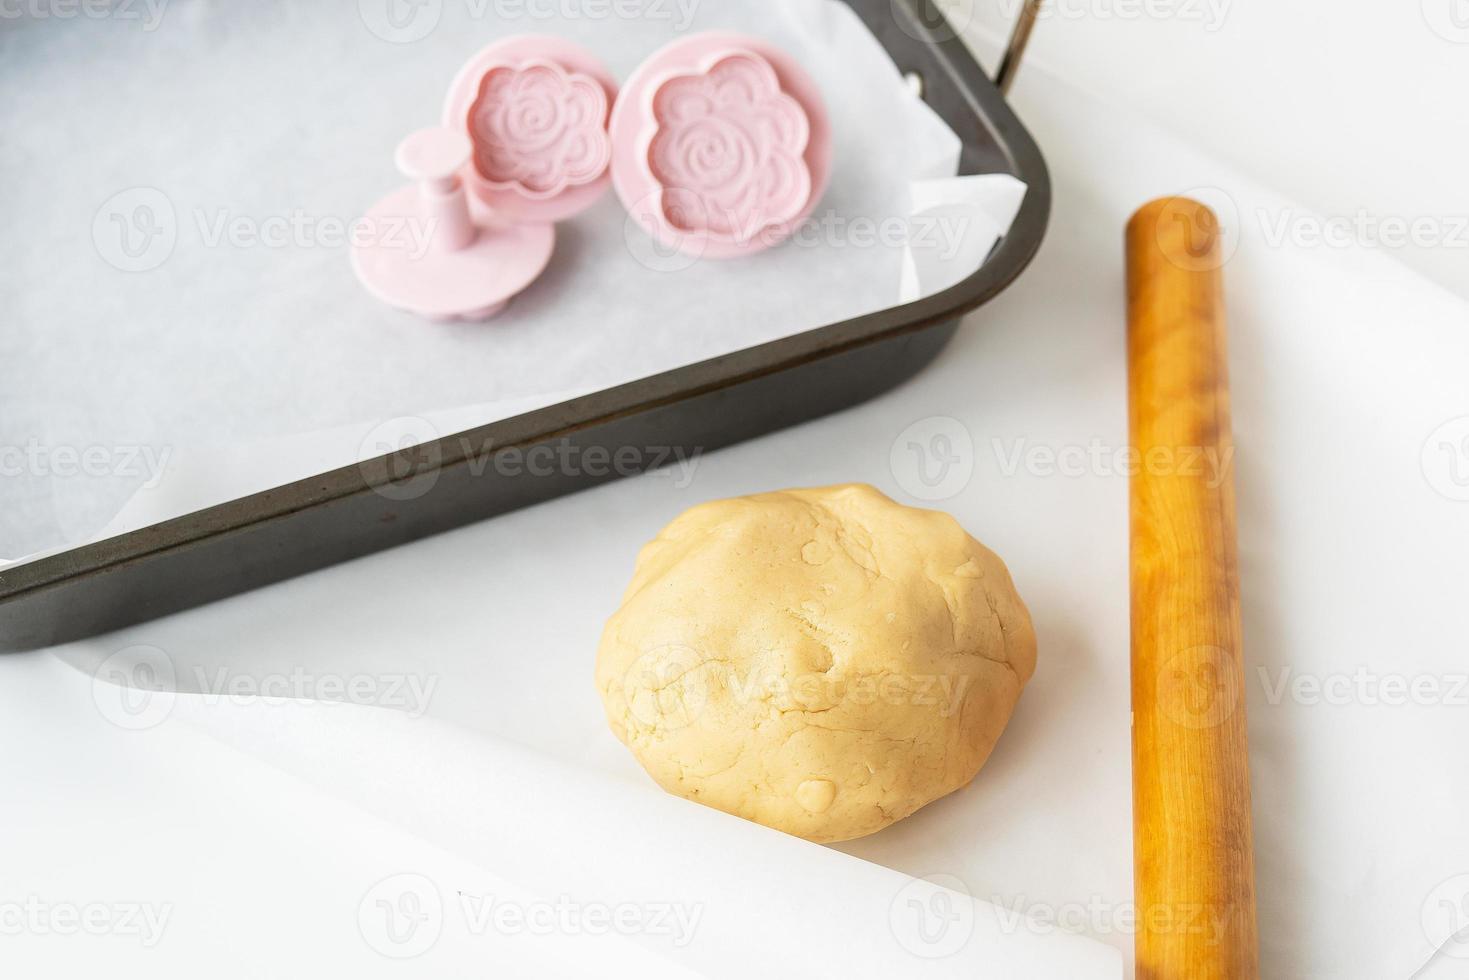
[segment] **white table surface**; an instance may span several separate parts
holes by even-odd
[[[1125,481],[1106,461],[1125,444],[1121,229],[1130,210],[1152,195],[1199,188],[1239,209],[1240,247],[1226,269],[1232,318],[1241,557],[1265,976],[1372,980],[1412,976],[1431,958],[1443,908],[1463,907],[1469,863],[1466,806],[1463,604],[1469,525],[1467,432],[1444,425],[1469,415],[1469,307],[1382,250],[1271,241],[1272,218],[1303,209],[1135,113],[1036,70],[1026,73],[1015,99],[1052,165],[1057,202],[1048,241],[1031,271],[972,320],[937,364],[902,389],[852,411],[703,458],[687,486],[655,476],[624,482],[64,651],[74,663],[137,644],[157,645],[179,661],[265,671],[418,671],[441,679],[429,710],[632,782],[642,776],[599,721],[589,668],[600,624],[616,602],[638,544],[692,502],[784,486],[865,480],[911,503],[924,486],[893,446],[918,434],[958,434],[962,489],[938,503],[1007,559],[1037,622],[1041,665],[1000,748],[976,784],[885,833],[842,849],[911,874],[954,874],[979,898],[1067,917],[1079,930],[1129,953],[1131,883]],[[64,976],[102,962],[118,976],[173,976],[207,964],[227,976],[269,976],[285,955],[303,973],[345,968],[372,976],[396,971],[365,944],[353,920],[365,887],[389,873],[449,868],[462,860],[238,751],[164,732],[123,733],[96,712],[86,678],[44,652],[0,659],[0,801],[7,826],[0,863],[8,893],[71,902],[172,902],[167,940],[148,950],[132,937],[0,936],[27,976]],[[1396,704],[1391,679],[1431,682],[1436,693]],[[436,965],[470,964],[477,947],[444,941]],[[1444,956],[1421,977],[1462,976],[1465,959]],[[1048,467],[1044,450],[1084,461],[1074,475]]]

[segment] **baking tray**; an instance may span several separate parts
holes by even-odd
[[[406,543],[655,467],[661,454],[640,451],[634,465],[563,468],[498,465],[493,456],[604,453],[612,460],[621,446],[700,454],[850,407],[895,387],[932,361],[955,334],[961,318],[1001,292],[1028,266],[1043,238],[1052,204],[1049,176],[1040,152],[1003,97],[1033,23],[1038,0],[1026,3],[996,81],[987,77],[932,0],[845,0],[962,141],[960,174],[1009,173],[1029,187],[1016,221],[984,265],[960,284],[927,298],[705,361],[494,423],[0,571],[0,651],[24,650],[66,642],[145,621]]]

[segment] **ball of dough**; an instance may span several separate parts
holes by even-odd
[[[685,512],[643,549],[621,607],[606,625],[598,653],[597,682],[611,727],[661,787],[673,793],[814,841],[835,842],[872,834],[971,781],[992,751],[1035,667],[1036,647],[1030,618],[1002,561],[945,514],[902,506],[867,485],[771,493],[705,504]]]

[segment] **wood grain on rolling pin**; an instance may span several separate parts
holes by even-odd
[[[1132,670],[1136,900],[1138,910],[1137,971],[1138,980],[1253,980],[1259,976],[1239,591],[1220,232],[1212,211],[1186,198],[1167,198],[1144,205],[1127,226],[1128,340],[1131,439],[1141,464],[1131,482]]]

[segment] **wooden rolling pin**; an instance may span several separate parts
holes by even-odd
[[[1131,584],[1134,826],[1138,980],[1256,980],[1259,976],[1243,660],[1241,643],[1232,444],[1220,230],[1212,211],[1189,198],[1164,198],[1142,207],[1127,227],[1128,343],[1131,442],[1138,466],[1131,482]]]

